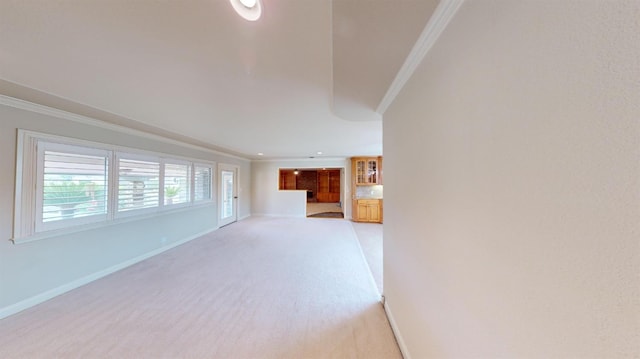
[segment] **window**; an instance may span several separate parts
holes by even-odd
[[[164,172],[164,205],[175,205],[189,202],[191,198],[190,190],[191,184],[191,178],[190,174],[191,166],[188,164],[165,163]]]
[[[199,201],[212,200],[212,190],[211,186],[212,182],[212,168],[209,166],[199,165],[195,165],[194,186],[194,200]]]
[[[166,155],[49,135],[19,129],[18,140],[14,229],[13,242],[42,238],[52,233],[56,234],[90,224],[104,224],[128,217],[212,202],[212,164],[195,163],[187,159],[173,158]]]
[[[159,198],[160,162],[145,161],[126,158],[118,158],[118,212],[155,207],[159,206]]]
[[[38,158],[41,163],[42,175],[38,177],[36,203],[36,230],[44,230],[60,228],[66,226],[71,223],[80,224],[106,220],[107,210],[108,170],[109,152],[85,147],[48,143],[42,143],[38,149]]]

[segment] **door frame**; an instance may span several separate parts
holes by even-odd
[[[218,227],[221,227],[237,221],[239,210],[238,192],[239,172],[239,166],[230,164],[220,163],[218,165],[218,190],[217,188],[219,202],[218,207]],[[233,216],[226,218],[222,218],[224,202],[223,188],[224,184],[222,173],[224,171],[232,171],[234,175],[233,182],[233,196],[232,200],[233,204]]]

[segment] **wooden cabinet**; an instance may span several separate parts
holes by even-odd
[[[382,157],[354,157],[352,160],[352,220],[358,222],[365,222],[382,223],[383,219],[383,212],[382,199],[376,198],[381,196],[381,188],[371,187],[372,186],[382,184]]]
[[[381,176],[382,170],[382,157],[357,157],[352,159],[352,171],[355,182],[355,185],[373,185],[382,184]]]
[[[280,190],[293,190],[297,189],[296,180],[296,176],[294,172],[294,170],[280,170],[280,174],[279,187]]]
[[[318,172],[318,187],[317,198],[318,202],[324,202],[331,203],[340,202],[340,170],[323,170]]]
[[[355,214],[354,220],[360,222],[367,222],[382,223],[382,213],[381,200],[375,199],[359,199],[354,201],[356,202],[355,210],[356,216]]]

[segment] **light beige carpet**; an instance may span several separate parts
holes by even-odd
[[[342,213],[343,210],[339,203],[327,203],[311,202],[306,203],[306,215],[309,216],[320,213]]]
[[[380,293],[383,294],[383,224],[375,223],[366,223],[352,222],[353,227],[356,231],[357,237],[369,266],[377,287]]]
[[[400,354],[349,221],[297,218],[252,218],[231,225],[25,311],[0,321],[0,358],[329,358],[401,358]]]

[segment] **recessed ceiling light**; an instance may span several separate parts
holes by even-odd
[[[262,156],[265,155],[261,152],[257,153],[258,156]]]
[[[317,154],[317,155],[321,155],[324,153],[322,151],[318,151]]]
[[[257,5],[257,0],[239,0],[241,4],[248,8],[252,8]]]
[[[262,11],[261,0],[230,0],[230,2],[236,12],[245,19],[251,21],[255,21],[259,19]]]

